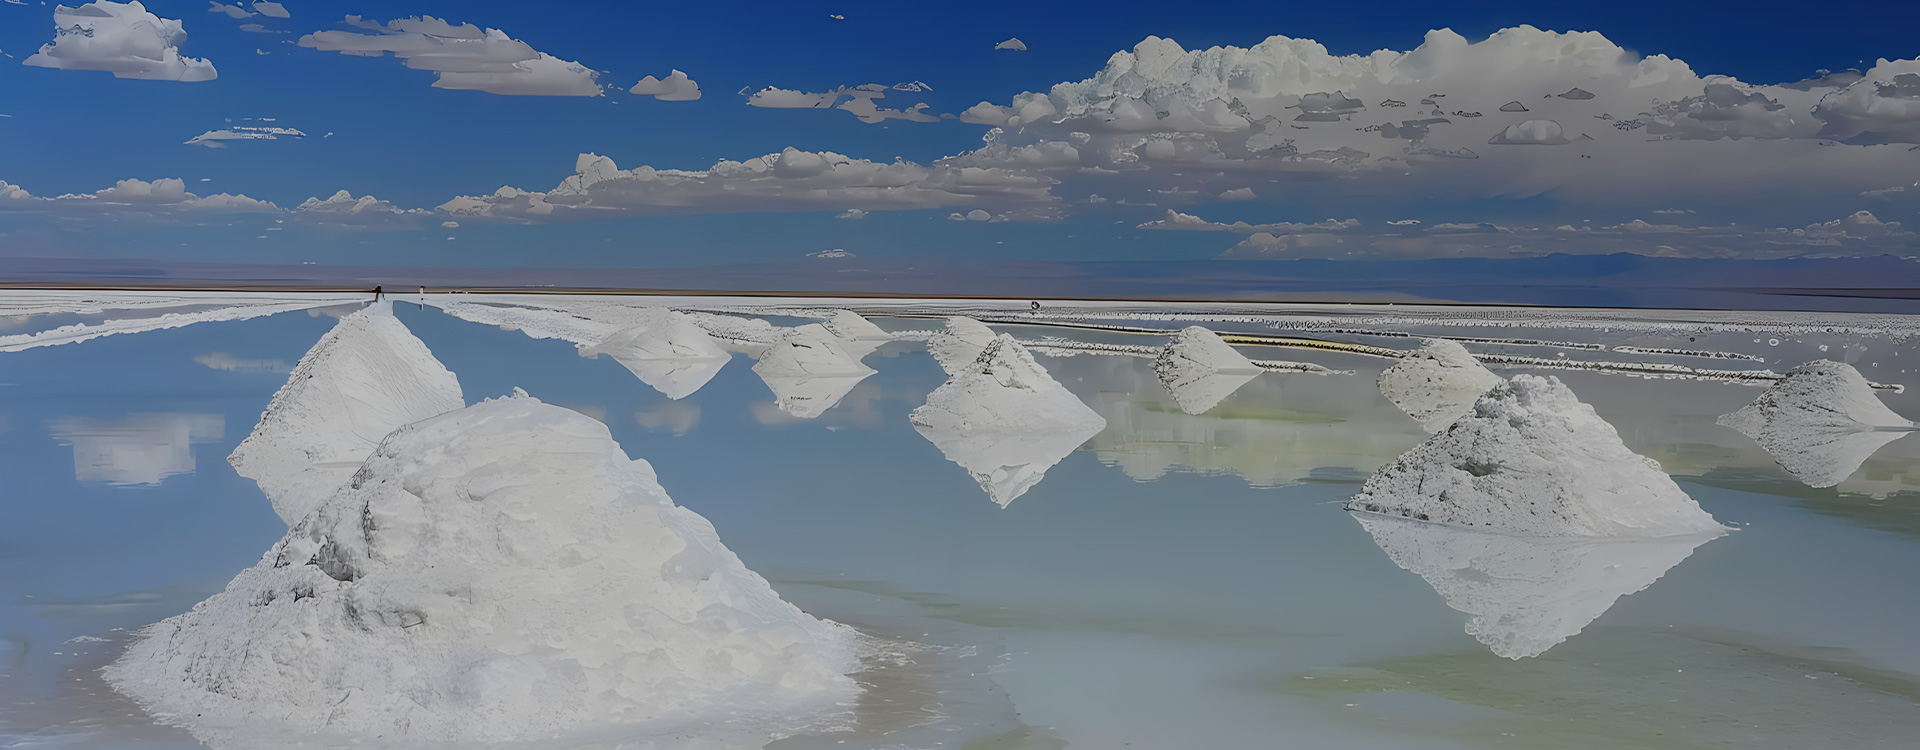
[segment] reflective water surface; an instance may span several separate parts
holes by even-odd
[[[346,315],[388,314],[359,296],[16,293],[0,303],[0,746],[20,747],[1241,748],[1251,747],[1908,748],[1920,734],[1920,588],[1920,440],[1908,436],[1920,406],[1911,367],[1920,321],[1889,316],[1062,303],[463,295],[393,296],[388,343],[417,336],[427,362],[400,346],[351,348],[324,367],[301,361]],[[672,503],[705,517],[725,549],[808,616],[857,630],[860,659],[828,706],[745,702],[727,690],[672,725],[636,705],[555,734],[480,741],[427,735],[419,716],[375,737],[297,724],[302,711],[226,696],[240,723],[167,710],[220,692],[202,681],[159,696],[102,677],[140,629],[187,612],[252,567],[335,559],[296,545],[304,508],[342,502],[331,488],[383,476],[357,464],[385,432],[413,421],[434,361],[458,377],[456,404],[524,393],[602,423],[622,453],[646,461]],[[548,673],[488,672],[477,692],[407,693],[418,711],[456,717],[507,692],[591,684],[602,665],[586,644],[551,642],[523,655]],[[295,447],[245,478],[226,462],[291,379],[310,382],[273,445]],[[452,627],[429,609],[419,618],[354,625],[405,661],[426,628]],[[730,645],[731,665],[664,661],[626,673],[762,674],[767,653]],[[616,629],[676,655],[671,628],[647,630],[634,620]],[[633,582],[684,578],[675,564],[632,569]],[[321,582],[349,600],[370,595],[344,574]],[[483,473],[468,466],[459,497],[485,498]],[[527,557],[529,567],[564,566],[565,545]],[[463,590],[463,600],[510,608],[519,598]],[[477,633],[509,620],[460,610]],[[317,656],[261,654],[294,669]],[[400,570],[394,546],[367,552]],[[766,623],[726,620],[745,634]]]

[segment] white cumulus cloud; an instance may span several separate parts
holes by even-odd
[[[58,6],[54,10],[55,39],[22,62],[26,65],[67,70],[107,71],[120,78],[188,82],[214,80],[218,74],[209,60],[181,56],[177,47],[186,34],[180,20],[159,18],[138,1],[126,3],[99,0],[78,7]]]
[[[997,50],[1026,51],[1028,48],[1024,42],[1017,38],[1010,38],[1002,42],[996,44],[993,49]]]
[[[662,101],[689,101],[701,99],[701,92],[698,84],[678,69],[673,69],[667,78],[663,80],[650,75],[645,77],[628,90],[631,94],[650,96]]]

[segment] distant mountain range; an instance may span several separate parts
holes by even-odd
[[[1920,313],[1920,262],[1894,256],[1760,260],[1688,259],[1616,255],[1553,255],[1522,259],[1442,259],[1407,261],[1329,260],[1248,260],[1101,262],[1038,262],[876,261],[859,258],[812,258],[799,262],[675,268],[443,268],[187,263],[146,260],[0,258],[0,286],[371,289],[379,284],[400,290],[650,291],[696,293],[797,294],[1190,300],[1199,301],[1505,304],[1580,307],[1738,309]]]

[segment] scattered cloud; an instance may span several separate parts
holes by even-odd
[[[1010,38],[1002,42],[996,44],[993,49],[997,50],[1027,51],[1028,47],[1024,42],[1017,38]]]
[[[1219,194],[1218,198],[1223,201],[1248,201],[1255,200],[1258,196],[1252,189],[1243,187],[1224,191]]]
[[[806,254],[806,257],[818,259],[844,259],[857,257],[855,254],[843,249],[837,248],[826,250]]]
[[[119,78],[187,82],[208,81],[218,77],[213,64],[209,60],[185,57],[179,53],[178,45],[186,35],[181,21],[161,18],[150,12],[139,2],[122,3],[99,0],[76,7],[56,6],[54,11],[55,39],[22,62],[26,65],[67,70],[107,71]]]
[[[748,106],[777,109],[835,109],[849,112],[864,123],[873,124],[895,119],[916,122],[936,122],[953,116],[930,113],[924,101],[903,109],[882,108],[876,102],[892,94],[919,94],[932,90],[931,86],[919,81],[912,81],[889,86],[877,83],[843,87],[823,92],[810,92],[768,87],[752,93],[747,102]]]
[[[1328,219],[1320,222],[1310,223],[1281,222],[1275,223],[1251,224],[1241,221],[1228,224],[1205,220],[1197,216],[1168,209],[1165,218],[1140,224],[1135,228],[1148,230],[1209,231],[1247,234],[1262,233],[1289,234],[1312,231],[1339,231],[1360,227],[1360,222],[1355,219],[1340,220]]]
[[[1690,226],[1633,220],[1609,226],[1575,225],[1542,226],[1503,225],[1481,222],[1445,222],[1426,226],[1394,222],[1380,229],[1325,232],[1313,228],[1254,233],[1221,254],[1222,259],[1333,258],[1405,259],[1443,257],[1515,258],[1555,254],[1596,254],[1629,253],[1656,257],[1747,258],[1866,256],[1888,254],[1920,258],[1920,235],[1906,229],[1898,222],[1884,221],[1862,210],[1843,218],[1798,228],[1761,228],[1734,225]]]
[[[700,86],[679,69],[673,69],[668,77],[662,80],[650,75],[645,77],[629,89],[629,93],[651,96],[660,101],[689,101],[701,99]]]
[[[598,72],[539,51],[497,29],[481,29],[471,24],[456,25],[432,16],[409,17],[382,24],[349,14],[344,23],[372,34],[333,30],[310,33],[299,40],[300,46],[358,56],[379,57],[391,53],[411,68],[436,72],[435,88],[482,91],[502,95],[574,96],[601,96]]]
[[[415,228],[433,213],[423,209],[405,209],[370,195],[356,197],[346,190],[340,190],[325,200],[311,197],[290,211],[296,218],[310,224],[356,228]]]
[[[869,212],[858,208],[853,208],[835,216],[836,219],[856,220],[863,219],[867,216]]]
[[[622,171],[609,157],[583,153],[576,161],[575,172],[550,191],[538,193],[505,186],[490,196],[460,196],[440,206],[440,210],[457,217],[507,218],[530,221],[587,220],[637,214],[681,214],[710,213],[928,209],[964,204],[998,203],[1032,212],[1046,209],[1058,202],[1049,192],[1055,181],[1047,177],[1001,169],[922,165],[902,160],[886,163],[853,158],[831,152],[812,152],[790,149],[741,162],[723,160],[704,170],[657,169],[647,166]]]
[[[306,134],[298,129],[275,126],[257,125],[233,125],[225,128],[209,130],[183,143],[187,145],[196,145],[211,148],[225,148],[230,141],[250,141],[277,140],[283,138],[305,138]]]
[[[270,2],[262,0],[258,0],[252,3],[253,10],[264,16],[283,19],[290,18],[290,14],[282,4],[277,2]]]
[[[211,352],[193,357],[193,361],[206,367],[222,371],[249,374],[274,374],[283,375],[291,372],[292,368],[284,359],[244,359],[225,352]]]
[[[209,12],[218,13],[223,13],[234,19],[242,19],[254,16],[254,12],[241,7],[237,4],[224,4],[215,0],[210,0]]]

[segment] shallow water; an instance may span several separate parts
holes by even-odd
[[[974,302],[848,302],[888,331],[935,331],[939,316],[963,307],[1017,337],[1157,348],[1164,338],[1064,324],[1176,330],[1195,321],[1220,331],[1413,349],[1419,336],[1459,336],[1476,355],[1543,359],[1494,372],[1555,374],[1732,533],[1685,548],[1564,548],[1441,539],[1424,528],[1384,534],[1341,508],[1371,473],[1428,437],[1373,384],[1390,359],[1329,349],[1242,345],[1249,357],[1317,364],[1340,373],[1264,372],[1202,416],[1185,415],[1156,379],[1149,359],[1034,347],[1041,366],[1108,423],[1003,510],[906,418],[947,377],[916,339],[893,340],[864,358],[875,371],[817,418],[787,414],[741,353],[693,396],[669,401],[610,358],[583,359],[572,344],[463,320],[402,300],[395,312],[459,378],[470,403],[515,389],[602,420],[628,454],[651,462],[674,501],[712,520],[725,544],[801,608],[896,644],[893,658],[870,663],[850,726],[779,739],[771,747],[1170,748],[1270,747],[1909,747],[1920,732],[1920,588],[1920,437],[1882,445],[1837,487],[1812,489],[1785,472],[1753,441],[1714,421],[1758,397],[1766,383],[1543,367],[1568,360],[1782,373],[1812,358],[1850,361],[1873,383],[1920,385],[1908,371],[1915,320],[1891,317],[1502,312],[1392,308],[1183,308],[1180,317],[1149,305],[984,309]],[[306,349],[350,306],[153,330],[0,354],[0,747],[200,747],[190,732],[158,724],[95,674],[137,628],[185,611],[251,564],[287,530],[258,489],[224,462]],[[1467,632],[1471,615],[1449,604],[1558,623],[1577,632],[1534,658],[1503,659]],[[117,317],[83,311],[4,320],[0,335]],[[749,311],[792,326],[833,302],[796,301],[787,309]],[[1920,391],[1878,392],[1896,413],[1920,418]],[[716,732],[702,748],[766,745]],[[717,310],[740,301],[674,300],[675,306]],[[1593,587],[1581,603],[1568,603],[1571,580]],[[1475,604],[1441,596],[1466,586]]]

